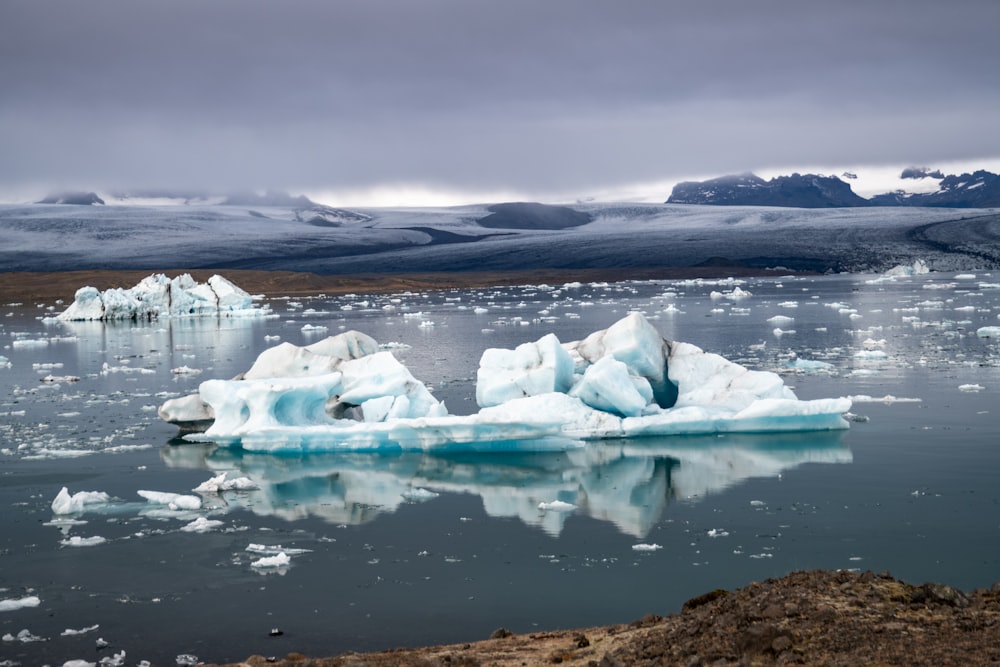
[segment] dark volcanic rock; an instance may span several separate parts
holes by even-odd
[[[834,176],[795,173],[790,176],[779,176],[766,181],[752,173],[748,173],[696,182],[683,182],[676,185],[666,203],[685,204],[771,206],[814,208],[849,207],[870,205],[868,201],[854,193],[849,184]]]
[[[64,193],[52,194],[35,203],[42,204],[88,205],[103,204],[106,202],[95,193],[91,192],[66,192]]]
[[[592,221],[592,216],[588,213],[577,211],[568,207],[519,202],[492,205],[487,209],[492,213],[476,221],[479,225],[489,228],[544,230],[558,230],[585,225]]]

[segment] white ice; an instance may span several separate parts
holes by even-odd
[[[39,597],[35,596],[25,596],[25,597],[14,599],[16,598],[4,599],[0,600],[0,612],[13,611],[25,608],[30,608],[39,606],[41,602]]]
[[[263,451],[325,451],[345,449],[432,449],[459,445],[482,449],[557,449],[578,446],[581,439],[733,432],[807,431],[848,428],[841,415],[850,409],[850,399],[838,398],[800,401],[776,373],[751,370],[688,343],[666,341],[641,313],[631,313],[618,322],[579,341],[563,344],[552,334],[512,350],[488,349],[483,353],[477,378],[478,414],[455,417],[391,354],[362,334],[347,332],[304,348],[285,343],[265,351],[240,379],[201,382],[197,396],[167,401],[160,409],[161,418],[180,424],[215,418],[205,434],[185,437],[239,445],[245,449]]]
[[[202,501],[198,496],[185,495],[174,493],[145,490],[138,490],[137,494],[144,498],[150,503],[156,505],[166,505],[172,510],[197,510],[202,508]]]
[[[101,505],[110,502],[111,498],[106,492],[86,491],[81,491],[74,494],[70,495],[67,487],[62,487],[61,491],[57,494],[56,498],[52,501],[51,508],[54,514],[59,515],[71,514],[83,512],[88,506]]]
[[[171,279],[163,274],[151,274],[131,288],[110,288],[102,292],[93,286],[85,286],[77,290],[73,303],[55,319],[66,321],[101,320],[149,320],[166,317],[220,315],[234,316],[267,314],[268,309],[255,307],[252,296],[220,275],[214,275],[205,283],[198,283],[188,274],[183,274]]]

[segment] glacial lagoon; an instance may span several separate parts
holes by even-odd
[[[874,275],[778,276],[740,281],[668,281],[528,286],[420,293],[272,299],[268,318],[174,318],[142,323],[50,321],[66,304],[3,304],[0,323],[0,663],[28,665],[127,655],[122,664],[176,664],[180,655],[216,662],[299,651],[313,655],[485,638],[501,625],[517,632],[631,621],[647,613],[672,613],[693,596],[811,567],[883,570],[916,583],[938,580],[962,588],[988,586],[1000,577],[1000,341],[990,330],[1000,325],[1000,274],[934,273],[890,278]],[[553,332],[563,341],[578,340],[634,311],[641,312],[668,339],[689,342],[753,369],[779,372],[800,398],[852,397],[848,431],[670,437],[588,442],[584,448],[558,452],[266,454],[185,441],[155,413],[164,400],[193,392],[202,380],[232,377],[247,369],[262,350],[283,341],[303,345],[351,328],[366,333],[390,350],[456,414],[474,413],[477,362],[486,347],[511,348]],[[138,491],[185,494],[221,474],[251,480],[255,488],[205,493],[199,510],[151,502]],[[106,493],[110,499],[69,515],[53,515],[52,502],[63,489]]]

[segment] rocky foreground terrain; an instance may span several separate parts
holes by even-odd
[[[666,617],[648,615],[629,624],[518,635],[499,627],[489,639],[472,643],[316,658],[293,654],[283,657],[254,656],[237,665],[258,666],[272,664],[299,667],[339,667],[524,666],[562,664],[613,667],[639,665],[681,665],[687,667],[718,665],[800,665],[833,666],[883,665],[934,666],[1000,665],[1000,582],[989,589],[966,593],[942,584],[913,585],[883,574],[836,571],[806,571],[752,584],[736,591],[715,590],[688,601],[680,613]]]

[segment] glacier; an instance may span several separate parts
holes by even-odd
[[[92,286],[84,286],[76,291],[73,304],[54,318],[61,321],[151,320],[166,317],[222,315],[231,316],[268,314],[268,308],[255,306],[253,297],[221,275],[213,275],[204,283],[198,283],[187,272],[172,279],[161,273],[148,275],[130,289],[112,288],[102,291]]]
[[[166,401],[159,407],[159,417],[184,429],[208,428],[182,436],[189,441],[208,441],[258,452],[302,452],[400,450],[546,451],[579,448],[588,440],[673,435],[837,430],[849,427],[842,415],[851,409],[850,398],[799,400],[777,373],[751,370],[689,343],[665,340],[644,316],[635,312],[579,341],[561,344],[553,333],[511,350],[487,349],[481,357],[476,390],[479,411],[473,415],[453,416],[403,364],[364,333],[348,331],[301,348],[288,342],[265,350],[248,371],[230,380],[202,381],[196,394]]]

